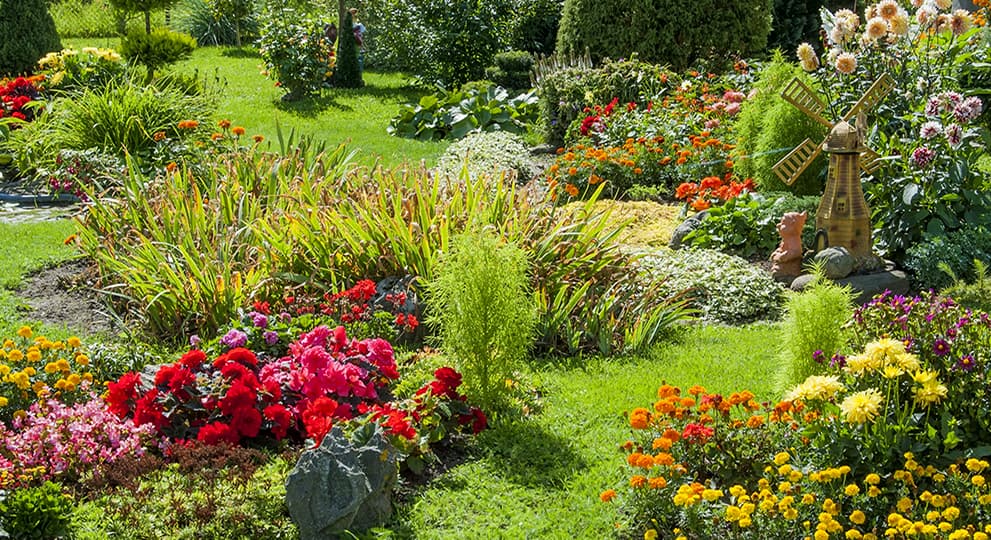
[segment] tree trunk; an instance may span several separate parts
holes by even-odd
[[[150,10],[144,12],[145,18],[145,23],[146,33],[150,35],[151,29],[151,14]]]

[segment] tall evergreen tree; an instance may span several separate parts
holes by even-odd
[[[340,27],[338,38],[337,60],[334,72],[334,86],[345,88],[357,88],[363,86],[363,82],[359,64],[357,42],[354,35],[352,14],[347,11]]]
[[[47,53],[61,49],[61,44],[56,28],[54,20],[48,11],[46,0],[0,0],[0,73],[19,74],[33,71],[38,60]]]

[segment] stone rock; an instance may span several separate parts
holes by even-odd
[[[886,271],[867,274],[858,274],[835,280],[837,284],[850,286],[856,294],[855,303],[860,304],[868,302],[876,295],[888,290],[895,294],[902,295],[907,293],[909,289],[909,281],[904,271],[891,269]],[[802,291],[815,279],[814,275],[806,274],[798,277],[792,281],[790,288],[794,291]]]
[[[674,229],[669,245],[670,249],[681,249],[684,238],[691,232],[698,228],[702,222],[708,215],[708,211],[706,210],[689,217]]]
[[[799,292],[805,289],[810,284],[815,280],[816,276],[812,274],[804,274],[797,277],[791,282],[790,289],[794,291]]]
[[[817,252],[813,259],[814,261],[823,263],[823,270],[824,274],[827,278],[836,280],[847,277],[853,272],[856,262],[846,247],[830,247]]]
[[[371,423],[367,429],[374,430],[365,442],[354,442],[346,437],[340,427],[335,427],[328,433],[319,447],[305,451],[286,481],[286,499],[290,515],[298,527],[301,540],[319,540],[336,538],[345,531],[362,531],[384,523],[392,513],[391,494],[397,478],[397,453],[391,446],[380,427]]]

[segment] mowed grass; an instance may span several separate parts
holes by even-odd
[[[657,388],[665,381],[685,388],[700,383],[710,391],[728,393],[749,388],[762,400],[773,399],[768,382],[775,373],[778,337],[776,325],[755,325],[747,327],[692,327],[679,340],[659,346],[651,355],[636,359],[593,360],[580,367],[543,367],[529,375],[538,380],[544,397],[544,410],[531,418],[484,431],[472,448],[478,458],[459,466],[431,482],[398,511],[399,518],[393,526],[403,536],[425,538],[608,538],[623,530],[624,517],[614,505],[602,503],[597,496],[607,488],[621,489],[625,462],[620,447],[631,435],[623,413],[635,407],[649,407],[656,399]]]
[[[310,98],[293,102],[282,102],[283,91],[263,74],[264,63],[255,48],[202,47],[195,50],[191,58],[175,65],[172,69],[181,73],[197,75],[205,84],[207,93],[214,101],[216,113],[215,120],[228,119],[234,124],[246,128],[246,136],[261,135],[274,146],[278,128],[287,137],[291,131],[326,143],[329,148],[348,142],[348,148],[358,152],[356,158],[360,163],[371,165],[378,161],[387,166],[426,161],[427,165],[433,165],[450,141],[424,142],[390,136],[386,131],[390,119],[398,113],[400,105],[417,100],[431,90],[416,85],[404,74],[364,72],[365,87],[357,89],[324,89]],[[63,46],[79,48],[87,46],[119,48],[119,39],[113,38],[63,39]]]

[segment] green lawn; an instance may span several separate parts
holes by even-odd
[[[402,74],[365,72],[365,87],[358,89],[325,89],[310,99],[287,103],[280,100],[284,92],[262,74],[264,63],[255,49],[245,48],[203,47],[195,50],[191,58],[176,65],[174,70],[188,74],[197,74],[206,84],[208,94],[216,97],[216,116],[244,127],[248,135],[262,134],[270,141],[275,141],[277,123],[286,135],[292,130],[326,142],[330,147],[347,141],[350,148],[359,152],[357,160],[370,165],[380,158],[382,163],[389,166],[424,160],[431,166],[450,141],[423,142],[389,136],[385,131],[389,121],[398,111],[401,104],[418,99],[428,90],[414,85],[412,81]],[[118,47],[120,40],[109,38],[63,40],[63,46],[80,48],[85,46]]]
[[[416,494],[411,502],[401,507],[395,529],[418,538],[608,538],[624,520],[614,506],[600,502],[598,496],[604,489],[621,487],[624,458],[619,448],[631,435],[622,412],[652,404],[662,381],[686,387],[702,383],[708,390],[725,393],[749,388],[760,399],[771,399],[769,388],[776,366],[778,331],[776,325],[755,325],[743,328],[706,326],[691,328],[681,340],[660,346],[647,358],[594,360],[580,367],[545,367],[531,374],[543,390],[545,405],[542,413],[527,420],[493,427],[480,436],[472,449],[478,457],[442,475]]]

